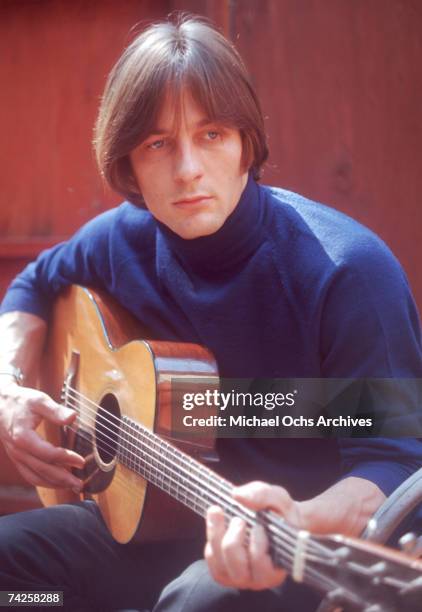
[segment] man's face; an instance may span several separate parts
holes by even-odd
[[[164,104],[153,132],[129,154],[133,170],[147,207],[154,217],[184,239],[191,239],[211,234],[220,228],[236,206],[247,181],[247,172],[241,165],[242,149],[241,135],[238,130],[208,119],[189,93],[185,90],[180,106],[180,116],[175,117],[175,105],[168,100]]]

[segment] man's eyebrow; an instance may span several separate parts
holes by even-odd
[[[159,135],[163,135],[168,133],[172,130],[168,130],[161,128],[154,128],[150,130],[147,137],[148,138],[152,136]]]
[[[157,126],[152,128],[149,133],[148,137],[158,135],[164,135],[173,132],[173,128],[169,128],[161,127]],[[218,123],[222,123],[216,119],[205,117],[197,122],[194,126],[196,129],[204,127],[211,124]]]
[[[205,117],[197,123],[196,127],[203,127],[207,125],[216,123],[220,123],[217,119],[213,119],[208,117]]]

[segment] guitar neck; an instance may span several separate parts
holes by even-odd
[[[304,582],[324,593],[329,592],[336,593],[340,599],[348,602],[348,610],[362,610],[365,597],[368,602],[376,590],[378,601],[383,601],[385,612],[402,609],[396,598],[398,592],[407,587],[413,581],[419,585],[422,564],[416,560],[412,561],[400,553],[340,535],[314,536],[305,531],[296,529],[288,524],[278,515],[271,511],[254,512],[232,498],[234,485],[168,442],[125,415],[121,420],[117,453],[120,463],[141,476],[204,518],[208,507],[214,505],[221,507],[228,519],[237,515],[246,522],[248,538],[253,525],[259,524],[264,527],[269,541],[269,549],[274,563],[288,571],[297,582]]]
[[[299,531],[287,525],[285,521],[270,511],[254,512],[232,498],[232,492],[234,485],[170,443],[150,431],[135,421],[125,416],[122,420],[118,448],[118,458],[121,464],[138,474],[199,515],[205,518],[208,506],[215,505],[221,507],[228,519],[237,515],[246,522],[248,535],[252,527],[257,523],[262,524],[266,529],[270,542],[270,547],[274,563],[290,572],[294,569],[295,546],[299,536]]]

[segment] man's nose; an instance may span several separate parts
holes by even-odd
[[[203,171],[199,152],[196,149],[193,143],[180,143],[176,152],[175,167],[175,179],[184,182],[189,182],[201,176]]]

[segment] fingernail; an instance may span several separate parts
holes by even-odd
[[[81,491],[82,490],[78,487],[73,487],[72,490],[74,493],[79,495]]]
[[[218,507],[213,506],[209,508],[208,513],[208,519],[213,523],[215,523],[219,518],[221,511]]]
[[[232,524],[235,528],[239,530],[242,529],[244,524],[242,519],[239,517],[234,516],[232,520]]]

